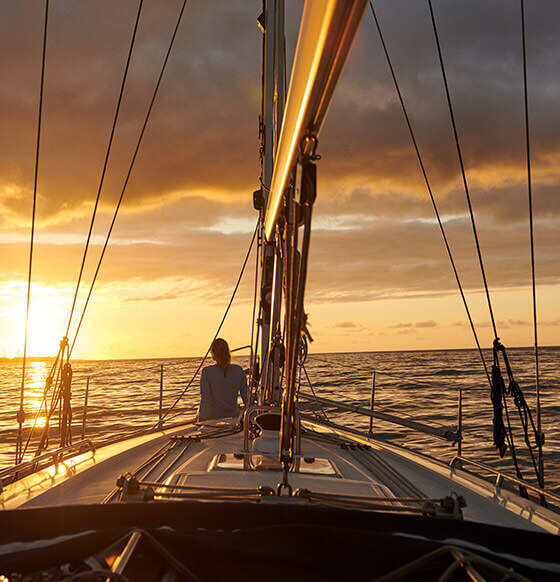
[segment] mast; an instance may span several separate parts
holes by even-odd
[[[274,168],[276,150],[283,118],[285,99],[285,42],[284,31],[285,9],[284,0],[263,0],[263,12],[258,20],[263,34],[263,95],[261,125],[261,178],[260,201],[256,206],[261,210],[261,219],[264,223],[264,210],[267,206]],[[261,270],[260,324],[262,373],[260,387],[268,392],[264,399],[279,404],[279,380],[280,376],[278,350],[272,350],[274,357],[268,358],[271,351],[271,340],[275,346],[278,342],[277,330],[280,319],[280,309],[273,307],[273,294],[278,298],[278,293],[273,292],[281,287],[282,272],[275,241],[267,241],[263,241],[263,247]]]
[[[271,181],[264,182],[267,189],[266,208],[264,219],[264,242],[274,248],[274,290],[271,301],[274,315],[271,326],[272,338],[269,361],[274,361],[274,366],[267,366],[268,377],[264,386],[266,395],[270,385],[270,378],[279,368],[280,355],[275,345],[275,333],[279,326],[283,282],[285,286],[285,312],[284,341],[286,342],[280,437],[280,458],[283,474],[282,483],[278,485],[278,494],[287,489],[291,495],[288,473],[294,461],[296,427],[297,369],[301,354],[301,336],[305,324],[304,301],[310,240],[312,209],[316,196],[316,166],[318,137],[338,82],[342,73],[367,5],[367,0],[325,0],[320,2],[307,0],[304,8],[282,126],[274,154],[274,164]],[[280,389],[272,391],[270,402],[278,403]],[[281,278],[282,263],[285,269],[285,279]]]

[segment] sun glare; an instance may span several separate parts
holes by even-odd
[[[33,285],[31,295],[28,328],[27,356],[34,357],[55,356],[63,333],[67,307],[67,299],[65,295],[61,297],[58,289]],[[11,357],[23,355],[25,324],[25,310],[26,290],[23,284],[17,291],[19,305],[0,319],[0,329],[3,339],[2,350],[6,356]]]
[[[60,328],[61,318],[60,314],[51,309],[48,301],[40,301],[34,309],[30,310],[30,314],[28,330],[28,350],[30,356],[52,356],[56,355],[60,338]]]

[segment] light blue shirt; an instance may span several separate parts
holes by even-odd
[[[238,412],[237,397],[239,393],[246,406],[248,399],[248,391],[246,375],[242,367],[231,363],[226,374],[217,364],[203,368],[200,380],[200,391],[201,397],[198,414],[200,420],[206,420],[218,418],[225,418],[237,416]]]

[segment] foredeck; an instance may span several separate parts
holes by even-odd
[[[337,433],[318,423],[304,423],[297,468],[289,476],[289,483],[296,496],[289,502],[318,503],[385,511],[409,511],[420,513],[430,500],[462,496],[467,504],[462,511],[465,520],[557,534],[560,530],[560,516],[514,494],[494,486],[466,472],[401,448],[347,434]],[[287,498],[275,495],[281,476],[280,470],[248,468],[242,434],[237,428],[199,427],[191,425],[137,438],[80,455],[68,462],[41,471],[6,487],[0,499],[4,509],[117,502],[123,493],[115,486],[118,476],[129,474],[142,484],[151,484],[155,499],[181,499],[228,490],[241,499],[253,499],[258,502],[277,503],[287,502]]]

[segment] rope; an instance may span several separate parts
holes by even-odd
[[[523,431],[524,440],[529,452],[535,473],[540,487],[542,480],[534,453],[542,445],[543,435],[538,431],[529,408],[519,384],[515,381],[504,346],[497,339],[494,343],[494,363],[492,369],[493,384],[492,393],[492,399],[494,406],[494,445],[499,448],[501,458],[505,451],[504,436],[508,436],[508,440],[517,474],[521,475],[517,465],[513,439],[513,435],[507,406],[506,395],[511,396],[518,411]],[[499,357],[501,351],[507,373],[509,385],[507,389],[500,370]],[[508,433],[504,429],[500,406],[496,404],[501,396],[502,397],[508,426]],[[530,441],[529,432],[531,428],[535,441],[534,445]]]
[[[162,423],[174,409],[178,403],[183,397],[196,378],[200,371],[210,352],[212,344],[217,337],[222,328],[231,307],[241,281],[259,228],[259,224],[258,222],[253,233],[249,247],[241,268],[239,275],[230,299],[222,319],[206,352],[195,372],[181,393],[176,399],[172,405],[162,416],[160,420],[151,427],[154,428]],[[182,411],[178,411],[172,418],[182,413]]]
[[[126,63],[114,116],[108,144],[106,151],[99,185],[92,215],[81,264],[66,331],[65,336],[68,337],[82,277],[97,211],[101,193],[103,186],[115,132],[125,87],[127,77],[136,37],[143,4],[143,0],[140,0]]]
[[[534,340],[535,372],[536,409],[537,421],[537,429],[540,435],[542,430],[539,373],[538,335],[537,318],[536,280],[535,267],[534,243],[532,183],[531,174],[531,160],[530,137],[527,72],[526,53],[525,17],[524,12],[524,0],[520,1],[521,14],[522,44],[523,66],[524,104],[525,124],[526,150],[527,176],[529,216],[530,238],[531,270],[533,319]],[[540,479],[539,483],[541,488],[544,488],[544,466],[542,445],[539,438],[538,451],[538,462]]]
[[[448,107],[460,166],[462,179],[470,216],[477,252],[480,267],[484,285],[487,302],[495,340],[498,336],[497,329],[491,302],[483,260],[472,206],[470,196],[461,150],[449,88],[443,60],[441,48],[432,5],[432,0],[428,0],[428,2],[434,34],[445,90]]]
[[[475,327],[456,266],[448,241],[433,194],[412,126],[393,67],[378,19],[373,6],[373,2],[370,0],[370,7],[382,45],[388,65],[406,122],[413,145],[436,217],[455,278],[476,344],[489,385],[491,381],[488,369],[480,344]]]
[[[102,262],[119,212],[137,156],[155,101],[166,67],[171,52],[183,15],[187,0],[184,0],[176,22],[175,26],[166,54],[147,112],[133,155],[121,192],[105,241],[90,287],[74,337],[70,350],[71,355],[81,327]]]
[[[17,415],[18,427],[18,434],[16,447],[15,464],[18,465],[21,454],[23,423],[25,419],[23,406],[24,406],[26,360],[30,300],[33,254],[36,208],[38,177],[42,115],[44,88],[44,78],[46,59],[46,49],[48,25],[49,0],[45,0],[45,12],[43,37],[39,103],[38,114],[34,180],[30,245],[27,291],[23,357],[22,368],[22,378],[20,394],[20,407]]]

